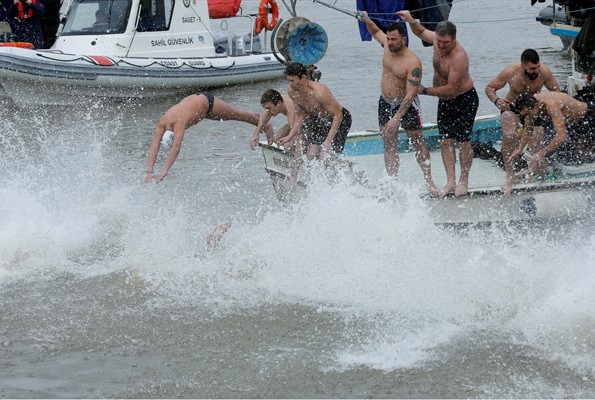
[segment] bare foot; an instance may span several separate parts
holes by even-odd
[[[510,195],[512,191],[512,185],[514,181],[514,176],[508,176],[506,179],[505,183],[502,185],[501,190],[504,195]]]
[[[206,240],[208,245],[209,249],[213,249],[214,248],[218,245],[220,240],[227,230],[231,227],[231,223],[227,222],[229,223],[224,223],[218,226],[208,235]]]
[[[456,187],[456,185],[453,181],[452,183],[447,182],[447,183],[442,189],[439,193],[439,197],[442,198],[446,196],[454,191]]]
[[[466,182],[458,182],[460,183],[456,186],[455,191],[454,193],[456,197],[458,197],[466,195],[468,192],[468,183]]]
[[[426,180],[426,185],[429,193],[433,196],[438,196],[440,192],[439,191],[434,183],[431,179],[427,179],[429,180]]]

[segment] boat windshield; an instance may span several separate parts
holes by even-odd
[[[66,22],[62,31],[61,35],[111,34],[122,33],[125,31],[130,13],[132,0],[74,0],[68,13]]]

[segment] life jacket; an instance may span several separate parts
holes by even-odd
[[[24,3],[20,0],[17,6],[17,15],[20,20],[21,20],[33,17],[34,13],[33,8],[29,6],[27,14],[25,14],[24,9]],[[37,4],[37,0],[32,0],[32,4]]]

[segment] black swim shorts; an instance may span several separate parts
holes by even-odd
[[[417,95],[409,108],[401,119],[400,127],[407,131],[422,130],[422,125],[420,113],[419,98]],[[389,102],[381,94],[378,104],[378,119],[380,128],[384,127],[400,108],[402,101]]]
[[[214,104],[215,99],[213,94],[209,92],[201,92],[196,94],[199,95],[197,96],[203,95],[207,98],[208,102],[208,109],[206,115],[207,116],[209,116],[212,111]]]
[[[437,120],[439,132],[441,139],[454,139],[458,142],[468,142],[472,133],[474,121],[476,116],[479,104],[479,99],[475,87],[468,91],[452,99],[439,99],[438,106]]]
[[[328,136],[332,125],[332,118],[311,117],[306,119],[303,126],[309,143],[317,145],[322,145],[322,144]],[[332,148],[335,153],[342,153],[348,133],[352,123],[352,119],[351,115],[347,109],[342,108],[343,116],[337,133],[333,139]]]

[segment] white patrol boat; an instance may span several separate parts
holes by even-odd
[[[281,77],[287,58],[267,50],[273,37],[268,31],[278,28],[279,10],[275,0],[262,0],[256,14],[239,14],[240,0],[157,0],[72,0],[55,44],[48,50],[32,49],[24,43],[0,43],[0,83],[4,95],[20,106],[77,104],[83,97],[94,97],[118,99],[143,98],[195,92],[206,88],[247,83]],[[295,25],[283,32],[288,35]]]

